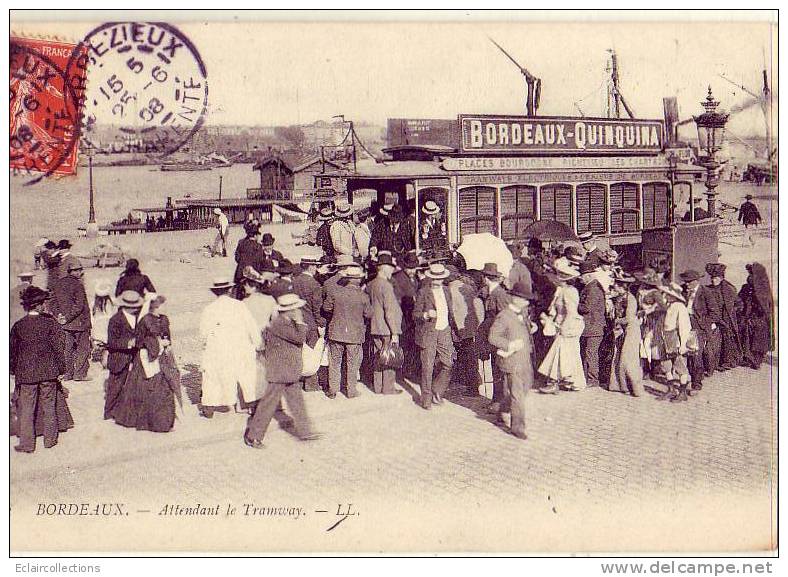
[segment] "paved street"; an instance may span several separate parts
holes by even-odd
[[[701,395],[684,404],[662,403],[650,396],[636,399],[598,389],[552,396],[528,395],[528,442],[504,433],[482,410],[483,400],[454,397],[450,403],[428,413],[416,407],[409,395],[378,397],[368,391],[360,398],[330,400],[320,393],[307,394],[308,408],[324,439],[304,444],[274,425],[261,452],[245,448],[241,439],[245,418],[237,414],[217,414],[213,420],[202,420],[189,402],[171,434],[137,432],[103,421],[100,372],[88,383],[70,383],[70,403],[77,427],[63,435],[57,447],[24,456],[11,451],[12,548],[41,548],[27,531],[34,528],[55,535],[49,542],[51,549],[84,547],[86,533],[97,550],[118,548],[165,549],[184,547],[254,550],[390,550],[391,546],[420,550],[673,549],[707,550],[736,544],[750,548],[768,544],[774,472],[772,365],[757,372],[742,368],[711,378]],[[303,509],[304,513],[265,518],[265,535],[247,532],[248,517],[226,526],[224,519],[164,518],[158,514],[166,504],[233,506],[243,513],[243,503]],[[121,503],[129,517],[36,516],[38,503]],[[359,516],[350,516],[328,534],[324,531],[343,517],[349,503]],[[661,530],[660,515],[676,524],[676,530]]]

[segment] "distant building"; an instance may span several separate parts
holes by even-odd
[[[344,171],[343,166],[330,160],[323,160],[318,156],[311,154],[301,154],[293,152],[273,152],[253,165],[253,169],[260,172],[260,188],[247,189],[247,197],[251,199],[290,200],[294,198],[312,196],[317,189],[332,189],[336,192],[345,192],[344,179],[335,174]],[[331,172],[333,176],[321,176],[327,172]]]

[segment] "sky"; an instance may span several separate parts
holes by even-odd
[[[208,72],[210,124],[275,125],[306,123],[342,114],[349,119],[384,124],[388,117],[453,118],[462,113],[524,114],[525,83],[518,69],[487,39],[492,37],[533,74],[542,79],[540,115],[578,116],[576,102],[587,116],[603,116],[605,69],[609,48],[618,53],[621,91],[638,118],[662,118],[662,96],[677,96],[681,118],[702,112],[700,105],[709,84],[725,109],[742,102],[748,96],[719,77],[721,73],[759,93],[761,86],[761,70],[766,62],[773,90],[777,92],[776,65],[773,74],[769,62],[776,59],[776,29],[763,22],[737,23],[578,23],[562,22],[393,23],[180,22],[175,25],[193,41],[205,62]],[[23,23],[12,18],[11,31],[48,33],[56,29],[62,37],[79,38],[90,30],[91,23]],[[761,110],[735,116],[729,127],[742,137],[765,135]]]

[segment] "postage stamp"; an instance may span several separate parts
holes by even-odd
[[[76,173],[80,127],[80,104],[73,94],[73,85],[83,83],[85,71],[78,69],[73,70],[74,77],[69,77],[65,71],[69,60],[78,46],[57,41],[44,39],[10,38],[10,169],[34,175],[29,184],[50,175],[70,175]]]
[[[180,149],[203,124],[207,108],[208,88],[206,67],[197,49],[187,37],[171,24],[159,23],[124,22],[103,24],[94,29],[73,49],[66,68],[67,75],[87,80],[75,83],[73,95],[84,107],[82,130],[83,144],[100,147],[93,135],[96,124],[106,124],[114,127],[114,138],[133,145],[137,151],[166,156]]]

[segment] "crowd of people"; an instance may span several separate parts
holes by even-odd
[[[738,291],[725,277],[725,264],[708,262],[704,271],[682,270],[675,283],[662,263],[637,271],[625,271],[615,250],[599,247],[593,233],[584,233],[575,241],[546,245],[536,238],[508,243],[513,265],[488,261],[480,270],[470,269],[460,252],[449,250],[439,218],[421,229],[428,250],[415,252],[415,226],[396,205],[385,205],[363,221],[369,231],[369,244],[360,251],[351,207],[339,207],[330,215],[326,212],[315,243],[323,251],[292,261],[275,248],[277,240],[250,219],[235,251],[236,268],[233,277],[216,279],[209,288],[217,297],[203,310],[198,331],[203,341],[200,416],[210,419],[217,412],[248,412],[244,441],[251,448],[260,448],[272,418],[304,440],[320,438],[305,409],[304,392],[357,398],[361,382],[378,395],[397,395],[408,389],[420,409],[429,410],[444,404],[447,393],[480,398],[486,363],[490,365],[493,390],[486,409],[516,437],[527,439],[524,398],[532,388],[543,394],[569,394],[596,387],[636,397],[648,396],[679,404],[700,393],[708,376],[742,366],[758,370],[773,347],[774,304],[767,271],[760,263],[747,264],[747,281]],[[107,371],[104,417],[126,427],[159,432],[171,431],[180,397],[180,374],[171,351],[170,321],[163,312],[166,301],[132,258],[114,289],[106,282],[96,286],[92,311],[81,281],[81,265],[67,256],[49,270],[48,291],[32,286],[22,287],[21,301],[27,314],[11,328],[11,370],[15,377],[20,452],[33,452],[37,435],[43,435],[46,447],[54,445],[58,433],[71,425],[63,381],[85,379],[91,329]],[[435,202],[424,204],[425,217],[441,210]],[[282,397],[286,399],[290,415],[284,413]]]

